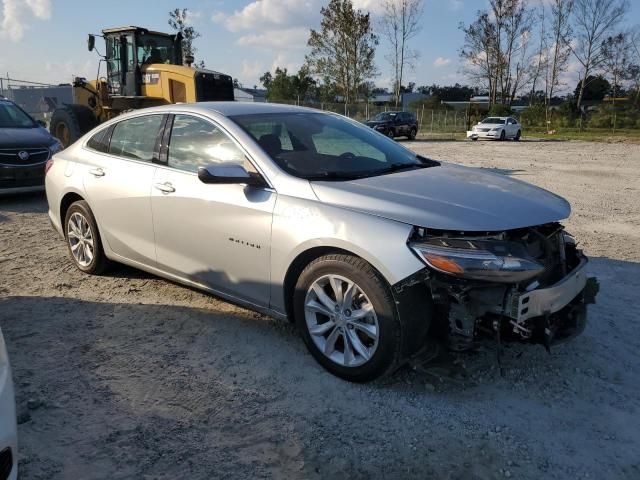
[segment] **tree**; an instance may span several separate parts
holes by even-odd
[[[489,0],[490,12],[478,10],[477,19],[468,26],[460,26],[465,35],[465,41],[460,53],[467,75],[489,90],[490,104],[500,103],[510,105],[516,95],[528,82],[532,62],[529,52],[529,43],[533,21],[532,11],[528,8],[526,0]]]
[[[581,91],[583,94],[582,101],[600,101],[611,92],[611,85],[603,76],[590,76],[586,78],[585,86],[583,89],[583,79],[580,79],[574,91],[574,96],[576,100],[575,104],[577,109],[577,99]]]
[[[359,87],[367,80],[376,75],[374,62],[375,48],[378,43],[378,38],[373,32],[371,26],[370,15],[354,9],[351,0],[331,0],[327,6],[321,9],[322,20],[320,30],[311,30],[308,45],[312,50],[306,57],[306,63],[310,73],[324,78],[330,84],[334,85],[343,96],[346,106],[357,100]]]
[[[620,91],[621,87],[621,82],[630,78],[630,72],[633,66],[631,61],[632,55],[632,47],[630,43],[628,34],[624,33],[619,33],[606,39],[602,42],[603,62],[604,71],[609,74],[612,81],[612,108],[613,112],[612,127],[613,133],[615,133],[617,116],[616,113],[616,98]]]
[[[315,81],[309,74],[308,70],[304,67],[300,69],[296,75],[289,75],[288,70],[285,68],[276,67],[274,74],[267,72],[259,79],[267,90],[267,99],[272,102],[283,101],[294,101],[299,102],[305,99],[315,85]]]
[[[580,83],[577,95],[576,108],[580,111],[584,98],[585,91],[588,86],[588,79],[593,78],[592,73],[600,68],[604,59],[602,47],[603,41],[623,19],[629,8],[628,0],[575,0],[575,5],[573,9],[574,29],[576,33],[575,40],[575,48],[572,48],[572,52],[582,68],[580,75]]]
[[[536,94],[536,89],[539,77],[548,67],[548,57],[547,52],[548,46],[546,28],[546,8],[543,2],[540,7],[540,16],[539,23],[540,29],[538,38],[539,46],[536,53],[535,66],[532,73],[531,80],[531,87],[529,97],[529,105],[533,106],[535,101],[539,98]]]
[[[545,77],[545,116],[547,121],[547,125],[549,125],[551,114],[550,104],[556,88],[560,86],[560,77],[566,71],[571,50],[568,41],[572,34],[572,30],[570,22],[573,0],[551,0],[550,17],[550,32],[552,45],[548,61],[546,65],[547,69]]]
[[[169,12],[169,18],[168,23],[172,28],[180,33],[183,39],[182,44],[182,49],[183,61],[187,62],[187,57],[194,57],[197,50],[193,45],[193,41],[201,36],[201,34],[195,30],[193,26],[188,25],[188,18],[189,12],[187,8],[181,9],[177,8]],[[204,62],[200,61],[198,65],[202,68],[204,68]]]
[[[417,88],[418,93],[435,97],[440,101],[467,101],[472,97],[478,94],[478,90],[474,88],[456,83],[454,86],[439,86],[435,84],[428,86],[421,86]]]
[[[633,58],[634,65],[629,69],[629,78],[632,82],[633,86],[634,104],[639,107],[640,103],[640,26],[636,26],[632,31],[630,37],[630,42]]]
[[[273,81],[273,77],[271,73],[272,72],[265,72],[259,79],[265,89],[268,89],[271,84]]]
[[[409,41],[417,35],[422,28],[421,21],[423,10],[423,0],[384,0],[382,18],[380,24],[382,35],[388,40],[390,47],[390,52],[387,57],[394,71],[393,88],[396,108],[399,104],[402,84],[406,67],[413,69],[418,58],[418,52],[409,48]]]

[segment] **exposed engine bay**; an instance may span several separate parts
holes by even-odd
[[[454,232],[415,228],[408,244],[429,267],[394,287],[397,291],[407,286],[424,285],[430,292],[433,304],[430,332],[444,339],[450,350],[461,351],[472,349],[481,338],[491,337],[499,342],[516,341],[542,344],[548,349],[553,344],[572,338],[582,331],[586,323],[586,305],[594,302],[599,287],[596,279],[588,277],[586,271],[587,259],[560,223],[551,223],[543,225],[499,232]]]

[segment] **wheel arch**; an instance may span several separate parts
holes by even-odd
[[[296,252],[294,257],[289,264],[284,277],[282,293],[284,297],[284,302],[285,312],[290,320],[292,319],[292,305],[293,291],[298,278],[306,266],[313,261],[318,258],[328,254],[341,254],[353,256],[361,259],[370,264],[373,269],[377,271],[390,287],[396,280],[392,273],[378,260],[374,258],[366,252],[354,245],[343,244],[342,242],[332,242],[328,239],[323,239],[322,241],[314,242],[307,244]]]
[[[86,200],[83,196],[73,190],[64,194],[60,202],[60,221],[62,226],[63,234],[66,238],[66,229],[64,225],[66,214],[70,206],[77,201]]]

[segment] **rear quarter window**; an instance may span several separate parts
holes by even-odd
[[[110,128],[105,128],[93,135],[87,142],[86,147],[92,150],[97,151],[103,153],[108,153],[109,149],[109,134]]]

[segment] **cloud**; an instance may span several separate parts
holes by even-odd
[[[226,28],[233,32],[255,29],[262,29],[276,26],[285,27],[299,26],[308,24],[319,17],[320,7],[324,3],[320,0],[255,0],[240,10],[228,15],[217,12],[212,19],[217,23],[223,23]]]
[[[375,15],[378,15],[384,12],[384,2],[381,0],[353,0],[353,5],[355,9],[359,9],[366,12],[367,11]]]
[[[275,69],[279,67],[281,68],[285,68],[291,73],[297,72],[301,65],[301,63],[297,61],[291,61],[285,54],[279,53],[273,61],[271,67],[270,71],[275,71]]]
[[[241,74],[243,79],[255,79],[264,72],[262,63],[258,61],[252,62],[246,61],[248,60],[243,60],[242,65],[242,72]]]
[[[2,0],[2,20],[0,24],[0,37],[8,37],[11,41],[16,42],[21,40],[24,34],[25,29],[27,29],[30,17],[34,17],[40,20],[48,20],[51,16],[51,0]]]
[[[451,59],[446,58],[442,57],[438,57],[434,62],[433,65],[434,67],[439,68],[447,66],[451,63]]]
[[[458,11],[462,9],[464,6],[464,4],[462,0],[449,0],[449,8],[454,11]]]
[[[247,46],[271,49],[276,48],[281,49],[285,48],[290,49],[301,49],[306,47],[309,36],[309,29],[305,27],[296,27],[292,28],[277,30],[267,30],[262,33],[242,35],[236,43],[241,46]]]
[[[47,77],[51,79],[50,83],[69,83],[76,77],[83,77],[90,80],[95,79],[97,72],[97,66],[93,60],[88,60],[83,62],[70,61],[58,62],[46,62],[44,65],[44,71],[48,74]]]

